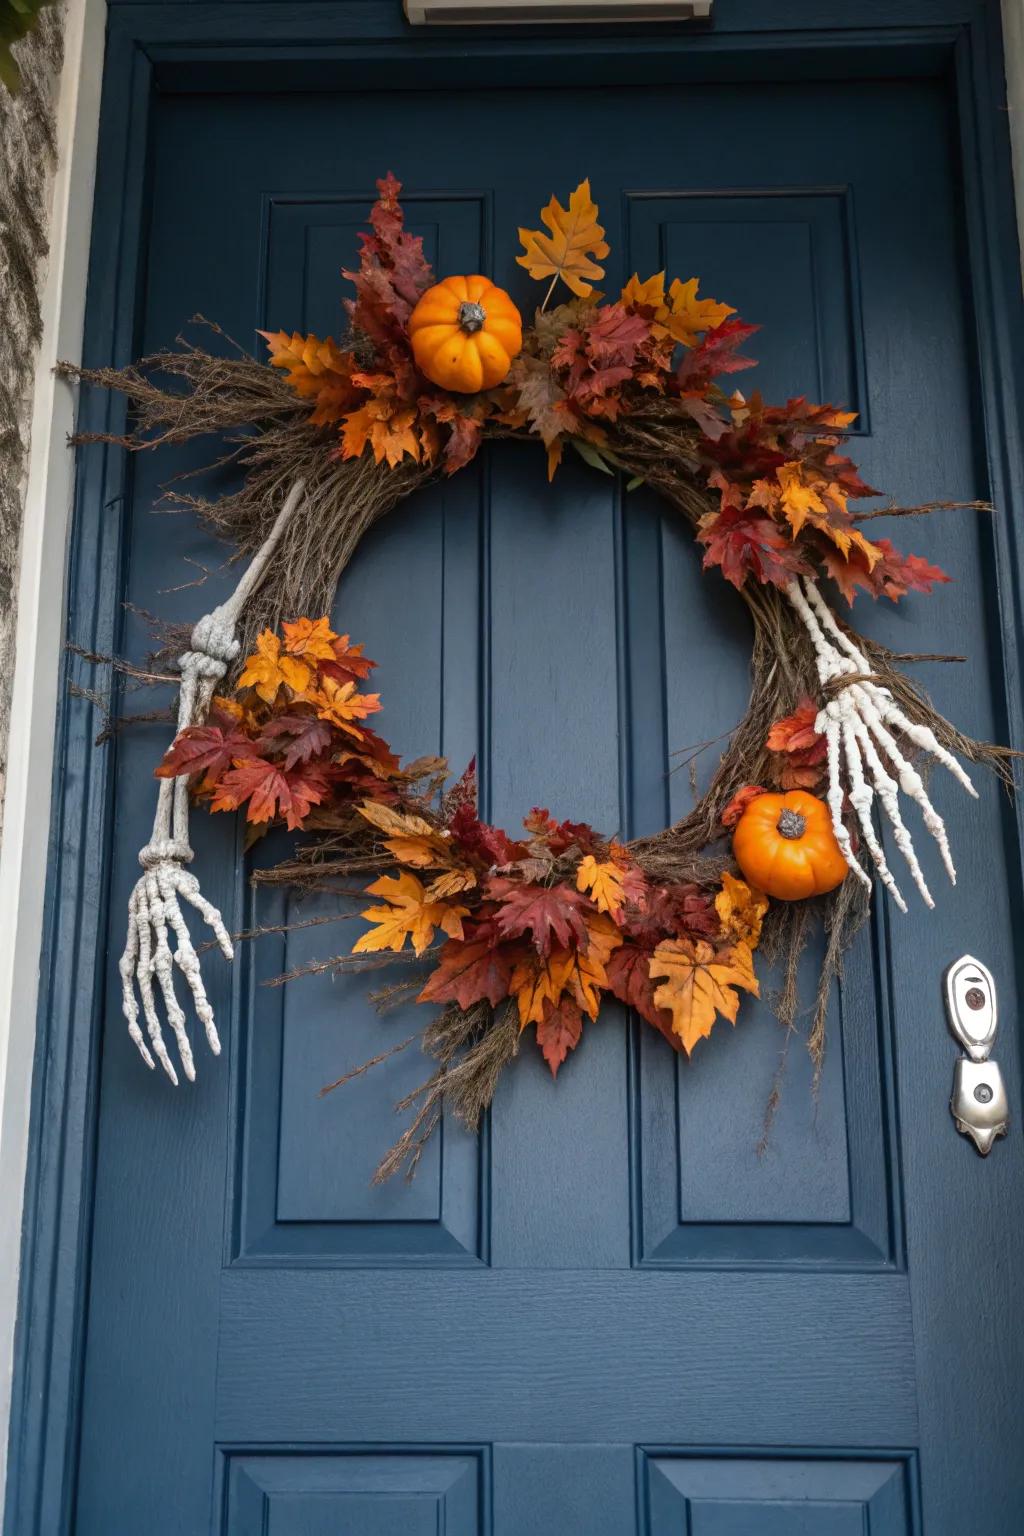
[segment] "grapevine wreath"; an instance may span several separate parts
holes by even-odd
[[[121,968],[124,1015],[142,1057],[178,1082],[159,1018],[163,1008],[188,1079],[196,1072],[172,968],[180,968],[213,1052],[220,1043],[184,911],[198,910],[229,960],[233,940],[188,867],[190,798],[216,812],[242,810],[256,831],[278,823],[306,835],[287,862],[253,877],[318,890],[364,894],[366,930],[349,951],[308,969],[364,970],[404,958],[414,964],[376,996],[381,1008],[413,996],[435,1008],[421,1041],[435,1065],[426,1083],[398,1107],[416,1112],[377,1175],[412,1169],[446,1107],[474,1128],[529,1027],[554,1075],[610,993],[688,1055],[721,1017],[736,1023],[741,991],[758,995],[754,951],[785,961],[776,1012],[790,1031],[797,1013],[796,964],[812,923],[828,934],[808,1043],[820,1067],[827,995],[844,947],[864,917],[873,877],[906,909],[873,816],[876,807],[924,903],[933,904],[903,813],[909,801],[956,879],[947,833],[920,771],[931,760],[976,794],[958,757],[1008,773],[1006,751],[962,736],[894,665],[899,658],[836,614],[825,583],[851,603],[858,592],[895,601],[949,579],[937,568],[864,530],[878,512],[853,512],[849,503],[875,495],[841,448],[852,415],[799,397],[777,407],[719,382],[753,365],[740,351],[755,329],[689,281],[633,277],[614,299],[595,291],[608,250],[588,182],[542,211],[543,229],[522,229],[519,262],[547,291],[527,328],[510,296],[481,275],[433,277],[418,237],[405,230],[397,180],[384,177],[361,246],[345,340],[266,332],[270,364],[185,343],[124,370],[83,371],[83,380],[125,393],[134,414],[129,436],[103,439],[137,450],[219,432],[244,474],[239,488],[214,500],[177,495],[251,561],[232,598],[197,623],[179,663],[178,735],[162,761],[154,834],[142,852]],[[364,534],[422,485],[466,467],[488,438],[541,441],[551,477],[570,448],[595,468],[656,489],[749,608],[754,630],[750,703],[703,794],[683,820],[651,837],[625,842],[535,808],[513,835],[478,818],[473,765],[452,785],[439,758],[403,764],[369,723],[382,706],[366,685],[374,663],[328,620],[339,578]],[[890,517],[931,512],[931,506],[882,509]]]

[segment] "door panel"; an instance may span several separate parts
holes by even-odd
[[[945,1385],[980,1354],[1005,1387],[1021,1361],[998,1316],[959,1315],[939,1279],[944,1252],[985,1248],[1020,1195],[1019,1130],[983,1164],[954,1131],[947,1105],[954,1053],[939,1012],[939,972],[966,947],[988,960],[1012,1018],[1011,853],[994,784],[970,805],[937,783],[961,871],[934,914],[892,918],[879,899],[831,1007],[828,1057],[817,1095],[800,1041],[793,1045],[767,1150],[757,1148],[783,1039],[766,1006],[751,1004],[686,1063],[617,1008],[607,1009],[556,1083],[527,1041],[478,1139],[446,1122],[413,1182],[370,1187],[371,1170],[399,1130],[390,1108],[424,1071],[413,1050],[322,1099],[320,1088],[423,1023],[414,1006],[378,1019],[359,976],[265,983],[351,943],[336,909],[246,881],[290,846],[276,834],[241,861],[241,831],[226,817],[196,817],[194,841],[205,890],[234,928],[298,926],[246,947],[233,970],[209,959],[206,978],[226,1046],[219,1064],[198,1049],[199,1083],[176,1093],[142,1069],[121,1022],[116,961],[165,729],[156,725],[121,738],[77,1536],[215,1532],[363,1536],[440,1528],[461,1536],[587,1531],[589,1536],[921,1534],[917,1487],[950,1457],[1010,1453],[986,1432],[982,1394],[958,1404],[955,1444]],[[589,172],[612,248],[605,288],[664,265],[765,326],[751,344],[766,393],[836,398],[860,410],[856,451],[866,475],[903,501],[985,494],[970,425],[974,366],[962,307],[955,168],[942,89],[930,83],[670,87],[162,97],[156,108],[140,351],[165,345],[197,309],[249,345],[258,326],[341,331],[340,301],[377,176],[390,167],[407,183],[406,211],[439,272],[485,269],[526,305],[538,298],[515,261],[515,228]],[[420,493],[370,534],[343,579],[333,618],[378,660],[384,732],[403,755],[445,752],[457,772],[477,754],[484,812],[510,828],[537,803],[627,836],[656,831],[692,803],[687,748],[712,743],[693,763],[699,785],[746,703],[750,634],[743,608],[654,499],[569,462],[548,486],[539,453],[499,443],[453,480]],[[993,575],[985,520],[950,513],[906,528],[907,541],[957,578],[932,601],[859,611],[862,626],[897,649],[968,654],[970,668],[915,667],[940,707],[975,736],[998,736],[1000,671],[980,594]],[[228,588],[213,542],[187,518],[151,518],[161,483],[210,457],[203,444],[134,464],[129,602],[174,618],[197,618]],[[1004,1536],[1024,1507],[974,1510],[976,1536]],[[144,620],[128,610],[125,650],[146,653]],[[927,1522],[928,1536],[964,1528],[948,1505]],[[1019,1079],[1009,1030],[999,1046],[1008,1083]],[[214,568],[195,588],[186,557]]]

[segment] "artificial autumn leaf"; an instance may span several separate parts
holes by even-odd
[[[719,565],[724,577],[739,589],[750,574],[759,582],[785,587],[797,575],[812,574],[805,559],[770,518],[743,508],[725,507],[722,511],[703,518],[697,534],[698,540],[705,545],[704,569]]]
[[[363,655],[363,644],[352,645],[348,633],[334,638],[332,645],[332,657],[322,661],[320,667],[321,675],[330,677],[340,683],[361,681],[367,677],[377,664]]]
[[[652,978],[665,978],[654,992],[654,1004],[671,1012],[673,1029],[688,1056],[700,1039],[708,1037],[719,1014],[735,1024],[739,1003],[736,986],[759,996],[759,986],[753,971],[750,948],[740,943],[719,953],[705,941],[683,938],[663,941],[650,956],[649,967]]]
[[[427,899],[432,901],[446,899],[476,887],[478,878],[473,870],[462,868],[454,868],[445,871],[435,877],[426,890]]]
[[[468,934],[464,941],[448,941],[441,949],[437,967],[418,996],[418,1002],[454,1003],[467,1010],[474,1003],[485,1000],[495,1007],[510,994],[512,972],[519,954],[519,947],[498,944],[492,927],[480,924],[475,931]]]
[[[603,914],[588,914],[586,919],[588,942],[586,950],[569,951],[565,959],[563,986],[566,990],[571,990],[577,1003],[591,1019],[596,1019],[599,1011],[601,991],[608,988],[606,965],[611,955],[623,942],[623,936],[609,917]]]
[[[566,986],[572,962],[572,954],[570,950],[556,949],[545,959],[532,951],[517,962],[508,983],[508,994],[516,998],[521,1030],[531,1022],[539,1024],[543,1022],[546,1005],[557,1002]]]
[[[278,742],[284,747],[283,766],[290,770],[300,762],[305,762],[325,752],[331,744],[332,734],[329,725],[320,719],[306,715],[282,715],[266,723],[262,729],[262,737],[269,741]]]
[[[358,807],[359,814],[367,821],[385,834],[385,846],[400,863],[416,868],[448,868],[455,862],[451,842],[422,817],[397,811],[379,802],[369,801]],[[448,895],[475,883],[475,875],[466,884],[455,886]]]
[[[715,378],[756,366],[756,360],[741,354],[738,348],[761,328],[737,319],[727,321],[709,330],[698,344],[684,352],[675,377],[683,390],[704,389]]]
[[[330,425],[341,420],[359,399],[359,391],[353,384],[352,377],[355,361],[353,355],[338,348],[330,337],[322,341],[312,334],[304,337],[299,333],[273,332],[261,331],[270,351],[270,366],[286,370],[290,385],[301,398],[316,400],[316,408],[310,420],[316,425]]]
[[[308,664],[300,658],[282,652],[282,641],[271,629],[264,629],[256,639],[257,651],[246,659],[238,684],[240,688],[251,687],[268,704],[273,705],[282,686],[287,686],[296,694],[303,695],[312,681],[313,674]]]
[[[305,696],[317,709],[318,717],[337,726],[360,740],[362,734],[352,722],[364,720],[368,715],[379,712],[381,707],[379,694],[360,694],[354,681],[338,685],[330,676],[323,676],[319,688],[309,688]]]
[[[781,758],[777,779],[783,789],[798,788],[816,789],[821,780],[827,756],[827,739],[815,729],[819,712],[818,705],[811,698],[803,698],[793,713],[775,722],[766,737],[766,747]]]
[[[327,616],[314,621],[308,618],[301,618],[293,622],[283,622],[281,626],[284,636],[284,645],[289,654],[306,657],[315,660],[334,660],[334,644],[339,638],[331,629]]]
[[[327,784],[317,771],[312,769],[283,770],[281,765],[255,756],[239,758],[232,768],[221,776],[215,785],[212,806],[213,811],[240,809],[244,804],[248,822],[261,824],[283,817],[289,830],[298,830],[312,807],[321,803],[327,792]]]
[[[211,710],[211,721],[201,726],[188,727],[178,734],[155,771],[155,777],[164,778],[205,773],[207,782],[211,783],[230,765],[237,755],[252,753],[252,743],[244,731],[240,730],[230,716]]]
[[[736,310],[712,299],[698,299],[699,278],[692,278],[685,282],[674,279],[668,293],[668,311],[664,324],[672,338],[687,347],[693,347],[701,335],[722,325]]]
[[[373,953],[385,950],[401,951],[408,936],[418,957],[429,947],[437,928],[456,940],[463,936],[462,918],[468,915],[468,907],[428,901],[423,886],[417,877],[405,871],[400,871],[397,877],[384,876],[367,887],[367,894],[382,896],[389,905],[367,908],[360,915],[376,926],[361,937],[353,947],[353,953]]]
[[[599,862],[589,853],[578,864],[576,877],[578,890],[587,892],[601,912],[609,913],[615,918],[621,914],[625,898],[623,882],[623,871],[614,863],[609,861]]]
[[[515,259],[535,279],[552,278],[552,285],[560,277],[577,296],[586,297],[593,291],[593,281],[604,277],[604,269],[596,263],[609,254],[609,247],[604,240],[604,230],[598,223],[598,209],[592,198],[589,179],[584,179],[570,196],[567,209],[553,195],[539,217],[549,232],[519,228],[519,236],[525,251]]]
[[[511,841],[503,830],[482,822],[478,818],[472,805],[463,801],[457,806],[450,819],[448,827],[453,839],[467,856],[488,867],[501,867],[512,863],[528,852],[524,844]]]
[[[885,595],[895,602],[912,590],[930,594],[933,584],[949,582],[951,578],[938,567],[919,556],[901,554],[888,539],[880,538],[872,546],[879,558],[870,567],[857,550],[851,551],[849,558],[844,560],[828,551],[822,555],[822,564],[852,605],[858,585],[875,597]]]
[[[649,967],[652,951],[639,945],[626,942],[613,951],[606,963],[606,971],[609,989],[616,998],[661,1032],[676,1050],[682,1050],[682,1042],[673,1032],[671,1013],[656,1006],[654,1000],[654,986]]]
[[[569,1052],[577,1046],[582,1036],[583,1020],[579,1006],[572,999],[563,996],[557,1004],[545,1003],[544,1017],[537,1025],[537,1042],[550,1069],[553,1077],[557,1078],[558,1069],[565,1060]]]
[[[723,810],[720,819],[723,826],[730,828],[738,823],[751,801],[767,792],[762,786],[747,784],[737,790]]]
[[[539,955],[546,958],[554,945],[564,949],[575,944],[588,945],[589,935],[584,919],[586,900],[564,883],[548,887],[523,883],[495,875],[487,880],[486,889],[488,898],[499,903],[494,920],[502,938],[517,938],[529,934]]]
[[[752,888],[744,881],[725,871],[722,876],[722,887],[715,899],[715,909],[721,923],[724,937],[745,943],[752,950],[757,947],[760,939],[762,924],[769,905],[768,898],[761,892]]]
[[[385,461],[392,469],[407,455],[418,463],[421,457],[421,445],[414,429],[417,418],[415,409],[403,406],[395,400],[372,398],[360,410],[346,416],[342,436],[342,454],[345,459],[358,457],[369,447],[377,464]]]

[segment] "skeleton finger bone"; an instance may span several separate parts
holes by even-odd
[[[233,945],[219,910],[201,894],[198,880],[184,866],[190,863],[188,779],[181,776],[161,781],[151,838],[138,855],[144,870],[129,899],[127,941],[118,966],[122,983],[122,1008],[132,1040],[150,1069],[157,1058],[173,1085],[179,1081],[164,1040],[153,982],[155,974],[168,1023],[176,1039],[183,1072],[190,1081],[195,1079],[195,1065],[184,1012],[174,989],[174,965],[184,974],[197,1017],[203,1025],[211,1052],[219,1055],[221,1046],[198,958],[180,905],[183,898],[208,924],[225,959],[233,960]],[[303,499],[304,481],[295,481],[267,537],[241,577],[232,596],[195,624],[189,649],[178,660],[181,679],[178,702],[177,733],[205,718],[218,684],[239,652],[236,625],[246,602],[259,585],[287,525]],[[149,1040],[148,1048],[139,1023],[139,998]],[[176,950],[170,950],[170,930],[174,934]]]
[[[904,857],[923,900],[930,907],[934,905],[909,833],[900,812],[897,794],[901,791],[919,806],[926,828],[935,840],[952,884],[957,878],[944,822],[929,798],[922,777],[905,754],[899,735],[945,767],[974,798],[978,795],[966,771],[928,725],[909,719],[888,690],[871,678],[871,666],[864,653],[838,623],[812,579],[799,578],[788,585],[786,593],[807,630],[813,646],[819,681],[830,688],[831,696],[819,715],[815,728],[826,737],[828,782],[827,798],[836,839],[847,863],[861,881],[870,885],[869,878],[852,851],[852,842],[841,813],[847,794],[880,880],[903,912],[907,908],[886,859],[872,819],[875,799],[892,827],[894,839]],[[891,764],[895,777],[886,769],[885,758]]]

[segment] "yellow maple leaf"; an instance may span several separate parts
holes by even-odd
[[[332,631],[327,616],[314,621],[304,617],[292,622],[283,622],[282,627],[285,639],[285,649],[292,655],[306,656],[315,659],[333,660],[335,655],[333,644],[339,637]]]
[[[645,309],[651,311],[653,320],[657,321],[664,317],[659,312],[668,313],[665,298],[665,271],[660,271],[647,280],[641,280],[635,272],[621,291],[620,302],[626,307],[632,309]],[[658,326],[654,326],[655,333],[658,334]]]
[[[267,628],[257,638],[257,651],[246,659],[239,681],[239,687],[253,687],[259,697],[269,704],[274,703],[282,686],[286,685],[297,694],[304,695],[312,679],[312,671],[305,661],[282,652],[281,639]]]
[[[450,868],[456,862],[450,840],[423,818],[411,814],[401,813],[386,805],[368,800],[358,808],[361,816],[386,835],[384,845],[400,863],[416,868]],[[470,888],[475,882],[475,876],[467,885],[454,886],[454,890]]]
[[[364,719],[369,715],[381,711],[380,694],[361,694],[354,682],[339,683],[329,676],[321,678],[320,687],[308,689],[305,696],[316,707],[319,718],[339,727],[360,740],[365,739],[353,722]]]
[[[753,950],[758,945],[764,916],[768,909],[769,903],[767,896],[726,871],[722,877],[722,887],[715,899],[715,908],[725,935],[745,943]]]
[[[622,870],[613,862],[599,862],[591,855],[586,855],[577,866],[576,883],[578,891],[588,892],[600,911],[604,913],[621,913],[624,901]]]
[[[519,236],[525,251],[515,259],[536,279],[552,278],[552,288],[559,277],[580,298],[593,293],[593,280],[604,277],[604,269],[596,263],[609,254],[609,247],[604,239],[604,230],[597,221],[599,211],[591,196],[589,178],[581,182],[570,196],[567,209],[553,195],[539,217],[549,232],[519,228]]]
[[[556,1005],[564,992],[570,992],[578,1006],[595,1020],[600,1006],[600,993],[608,987],[606,964],[612,952],[623,943],[623,938],[609,917],[602,914],[587,914],[584,919],[587,928],[588,940],[586,948],[574,949],[557,945],[545,959],[532,952],[515,966],[509,984],[509,994],[517,999],[521,1029],[531,1022],[539,1024],[544,1023],[546,1003]]]
[[[740,943],[720,952],[704,941],[681,938],[664,941],[656,947],[649,961],[649,973],[652,979],[665,978],[654,991],[654,1005],[671,1013],[673,1029],[688,1055],[699,1040],[708,1037],[719,1014],[735,1023],[740,1001],[735,986],[759,996],[759,985],[754,974],[750,946]]]
[[[436,928],[452,938],[463,939],[462,918],[468,915],[469,908],[428,900],[423,886],[417,877],[403,870],[397,877],[383,876],[367,888],[367,894],[383,897],[389,905],[371,907],[361,913],[362,917],[376,926],[360,938],[353,947],[353,953],[373,953],[385,950],[401,951],[408,937],[417,956],[422,955],[433,939]]]
[[[870,571],[881,557],[881,551],[845,520],[848,515],[848,498],[837,483],[820,478],[809,480],[803,464],[797,460],[780,465],[776,472],[780,492],[779,499],[782,510],[795,538],[808,521],[834,544],[844,559],[848,558],[852,548],[860,550]],[[765,482],[756,482],[754,494],[769,497],[769,489],[759,490]]]
[[[712,299],[698,299],[699,278],[691,278],[685,283],[677,279],[673,280],[668,295],[667,313],[663,322],[669,334],[677,341],[688,347],[694,346],[701,334],[722,324],[736,309]]]

